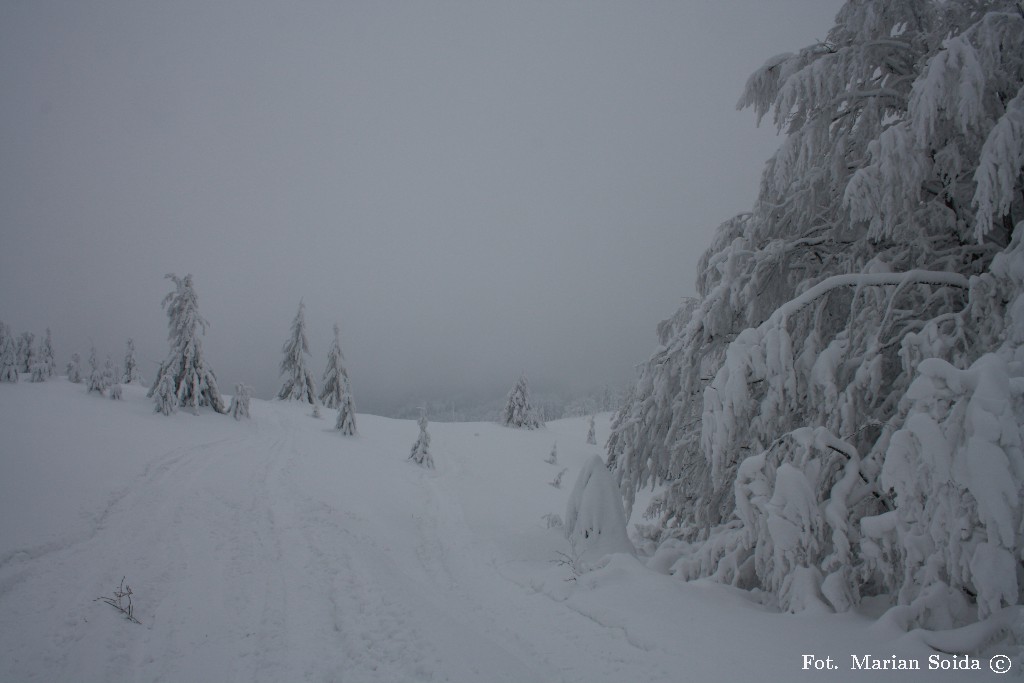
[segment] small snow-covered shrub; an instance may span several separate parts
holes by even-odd
[[[351,393],[346,385],[343,391],[340,403],[338,407],[338,415],[336,423],[336,429],[340,431],[344,435],[353,435],[356,433],[355,410],[354,401]]]
[[[562,479],[566,472],[568,471],[567,468],[563,468],[555,477],[549,484],[551,486],[555,488],[561,488]]]
[[[551,451],[547,459],[544,461],[549,464],[557,464],[557,441],[553,446]]]
[[[590,445],[597,445],[596,437],[595,424],[595,419],[593,415],[589,416],[588,430],[586,438],[586,443]]]
[[[122,400],[123,396],[122,390],[122,386],[119,382],[114,384],[109,387],[110,399],[115,400]]]

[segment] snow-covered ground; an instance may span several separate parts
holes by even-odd
[[[629,555],[611,556],[604,567],[576,577],[558,560],[569,547],[559,528],[548,528],[543,515],[564,513],[576,474],[601,448],[586,444],[587,418],[556,421],[537,431],[514,430],[487,423],[431,423],[433,472],[406,461],[419,430],[415,422],[360,415],[355,438],[336,433],[332,410],[315,420],[307,404],[252,401],[252,420],[239,422],[213,413],[157,415],[140,387],[125,387],[123,402],[105,400],[61,378],[44,383],[0,384],[0,681],[587,681],[597,681],[980,680],[993,678],[985,659],[982,671],[927,671],[930,651],[914,637],[875,623],[865,614],[777,614],[763,608],[748,594],[707,582],[686,583],[654,571]],[[918,660],[924,671],[874,673],[850,669],[852,655]],[[137,625],[95,598],[111,595],[124,576],[132,592]],[[803,670],[804,654],[831,660],[836,671]],[[608,438],[608,415],[597,417],[597,442]],[[548,484],[563,467],[568,469],[559,490]],[[544,462],[557,441],[558,466]]]

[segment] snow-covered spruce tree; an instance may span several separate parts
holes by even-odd
[[[300,301],[298,311],[293,321],[291,329],[291,335],[283,346],[284,357],[279,370],[286,378],[276,398],[284,400],[298,400],[307,402],[315,405],[317,400],[315,385],[311,371],[306,367],[305,356],[309,355],[309,346],[305,327],[304,304]]]
[[[175,291],[168,293],[162,303],[168,314],[170,351],[167,358],[160,366],[156,380],[148,393],[149,397],[155,398],[156,410],[165,414],[172,412],[170,399],[166,394],[168,388],[165,381],[169,381],[174,398],[173,406],[187,408],[198,414],[198,407],[210,406],[216,413],[226,413],[227,409],[218,388],[215,375],[207,365],[202,351],[200,334],[204,333],[209,323],[199,314],[197,296],[193,287],[191,274],[181,277],[174,274],[164,276],[175,284]]]
[[[596,432],[595,419],[594,415],[590,415],[588,422],[588,430],[586,438],[586,443],[592,445],[596,445]]]
[[[550,452],[549,456],[545,460],[546,463],[551,464],[557,464],[557,442],[555,442]]]
[[[427,430],[428,421],[424,411],[421,415],[418,421],[420,432],[417,440],[412,447],[409,459],[422,467],[433,469],[434,465],[433,459],[429,451],[430,440],[430,436]]]
[[[342,396],[338,408],[338,416],[336,422],[336,429],[340,431],[345,435],[353,435],[356,433],[355,412],[355,407],[353,398],[347,382],[346,382],[343,388]]]
[[[136,358],[135,346],[132,338],[128,338],[126,347],[126,351],[123,364],[122,381],[126,384],[138,383],[141,379]]]
[[[44,365],[46,378],[52,377],[56,375],[56,366],[55,355],[52,343],[51,329],[47,327],[44,339],[40,343],[36,360]]]
[[[502,415],[502,423],[506,426],[518,428],[535,429],[540,427],[541,423],[530,401],[530,392],[525,375],[521,375],[508,395],[507,402]]]
[[[328,355],[326,368],[322,378],[322,388],[318,397],[325,407],[335,409],[340,405],[343,393],[348,383],[348,376],[344,364],[344,358],[340,345],[340,332],[339,327],[336,323],[333,328],[334,336]]]
[[[724,223],[699,263],[698,296],[659,328],[660,345],[613,425],[608,460],[629,503],[640,486],[661,483],[664,491],[649,511],[660,518],[665,534],[701,542],[696,553],[682,557],[673,570],[685,578],[703,576],[772,593],[782,609],[796,611],[817,600],[845,610],[865,595],[895,593],[902,624],[942,628],[989,616],[997,631],[1001,606],[1018,604],[1023,594],[1015,570],[1022,550],[1022,368],[1024,336],[1024,223],[1024,15],[1013,1],[962,2],[856,0],[845,4],[825,42],[766,62],[749,80],[740,104],[773,116],[787,139],[766,166],[755,210]]]
[[[230,414],[237,420],[244,418],[248,419],[250,415],[251,388],[242,383],[237,383],[230,403],[229,410]]]
[[[103,371],[96,356],[96,349],[93,345],[90,350],[89,363],[90,370],[87,380],[87,393],[95,392],[103,396],[105,395],[107,386]]]
[[[29,373],[36,359],[35,335],[29,332],[24,332],[18,337],[16,350],[17,354],[17,364],[19,372]]]
[[[17,354],[16,343],[10,328],[0,321],[0,382],[9,382],[16,383],[19,379],[17,365]]]
[[[66,372],[68,380],[73,383],[80,383],[82,379],[81,358],[79,353],[75,352],[71,354],[71,359],[66,368]]]

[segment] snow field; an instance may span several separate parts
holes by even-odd
[[[138,386],[124,386],[124,401],[108,401],[60,378],[44,383],[0,384],[0,413],[5,437],[0,452],[0,681],[95,681],[779,681],[801,676],[831,680],[970,680],[970,672],[872,673],[847,670],[850,654],[915,657],[924,662],[930,652],[915,639],[856,614],[779,615],[763,609],[743,593],[706,582],[686,583],[653,571],[629,555],[611,555],[602,568],[576,577],[556,561],[569,543],[541,518],[550,511],[562,516],[576,475],[601,447],[586,444],[587,418],[558,421],[532,432],[483,423],[430,423],[434,472],[406,461],[419,430],[415,422],[359,415],[357,436],[345,437],[334,430],[331,410],[315,420],[307,403],[252,401],[252,420],[237,421],[208,412],[158,416]],[[123,575],[134,591],[135,625],[95,598],[111,595]],[[800,670],[802,653],[834,657],[843,668],[827,674]],[[608,415],[597,417],[598,444],[608,436]],[[569,468],[560,489],[547,485],[562,468]],[[558,464],[543,462],[558,441]]]

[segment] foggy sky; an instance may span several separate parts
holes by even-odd
[[[625,384],[656,346],[655,325],[694,292],[695,264],[719,222],[752,206],[762,165],[779,143],[770,124],[756,129],[752,112],[734,110],[747,76],[770,57],[823,39],[841,2],[820,0],[623,2],[343,2],[0,0],[0,318],[18,332],[52,329],[61,372],[72,351],[87,355],[90,343],[121,362],[127,337],[134,337],[147,382],[167,351],[167,320],[159,302],[172,287],[164,273],[193,274],[202,313],[211,322],[203,346],[225,392],[242,380],[266,398],[278,390],[281,349],[301,298],[305,301],[314,375],[319,378],[337,321],[359,411],[381,411],[406,401],[460,393],[504,393],[523,370],[534,387],[570,390]]]

